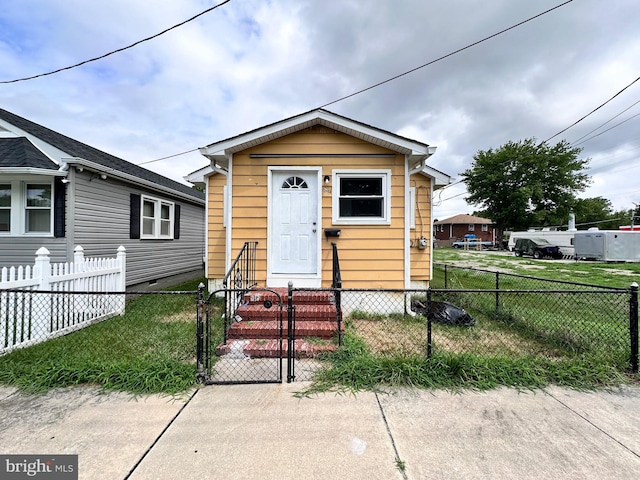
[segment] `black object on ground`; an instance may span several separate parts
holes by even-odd
[[[448,302],[432,301],[430,311],[426,304],[418,300],[411,301],[411,309],[416,313],[424,315],[430,320],[441,324],[463,326],[474,326],[475,320],[465,310],[454,305]]]

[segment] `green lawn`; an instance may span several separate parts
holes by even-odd
[[[30,347],[17,350],[0,357],[0,383],[15,386],[25,391],[34,392],[46,391],[51,388],[82,384],[93,384],[108,390],[122,390],[134,393],[159,393],[176,394],[194,386],[196,381],[196,336],[196,290],[199,280],[175,287],[185,294],[155,294],[127,297],[126,314],[111,318],[64,336]]]
[[[491,270],[555,280],[584,283],[608,287],[629,288],[632,282],[640,283],[640,263],[612,263],[565,260],[537,260],[525,257],[517,257],[511,252],[469,251],[447,247],[440,247],[433,250],[434,263],[443,263],[451,265]]]

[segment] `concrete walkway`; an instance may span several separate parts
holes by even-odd
[[[456,394],[440,391],[402,390],[394,394],[323,395],[299,399],[292,395],[307,384],[213,386],[203,387],[180,401],[155,395],[136,399],[121,393],[100,395],[88,387],[60,390],[41,396],[25,396],[7,388],[0,388],[0,454],[79,454],[79,479],[328,479],[335,478],[364,479],[592,479],[637,479],[640,471],[640,387],[627,387],[611,392],[580,392],[554,387],[541,391],[519,393],[510,389]]]

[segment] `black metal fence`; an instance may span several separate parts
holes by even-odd
[[[560,289],[573,290],[591,290],[604,289],[625,291],[627,289],[620,289],[581,282],[575,282],[547,279],[505,272],[435,263],[433,269],[433,279],[430,285],[434,288],[453,289],[464,288],[506,290],[510,289],[525,290],[556,290]]]
[[[0,381],[24,383],[25,377],[32,376],[34,382],[50,382],[54,384],[94,383],[101,384],[117,381],[127,385],[136,381],[157,385],[161,375],[160,383],[179,379],[186,385],[195,378],[196,291],[119,293],[0,290]]]
[[[555,362],[570,359],[580,359],[608,365],[620,370],[638,372],[638,343],[637,290],[600,289],[584,290],[484,290],[477,289],[381,290],[350,290],[342,289],[342,305],[347,343],[353,345],[354,341],[372,355],[390,358],[423,356],[429,358],[439,355],[472,355],[487,358],[533,358]]]
[[[221,358],[229,365],[261,364],[275,382],[283,379],[282,357],[288,351],[295,352],[293,365],[285,366],[288,380],[311,380],[322,368],[329,368],[337,356],[359,352],[385,359],[460,357],[461,361],[470,356],[485,359],[530,359],[542,365],[576,361],[609,366],[620,371],[638,372],[638,288],[616,289],[564,284],[500,273],[474,270],[465,274],[448,266],[446,283],[443,268],[437,271],[433,282],[438,288],[415,290],[293,289],[288,292],[271,292],[267,297],[248,296],[265,310],[264,323],[240,321],[225,310],[224,295],[245,292],[245,288],[205,299],[204,291],[99,294],[86,292],[36,292],[17,290],[0,290],[0,382],[12,382],[20,375],[31,375],[42,366],[58,373],[43,375],[43,381],[58,382],[63,374],[65,383],[101,383],[138,376],[141,384],[159,376],[191,383],[199,372],[221,371]],[[223,351],[230,322],[244,330],[235,332],[250,335],[274,321],[280,334],[258,336],[252,348],[273,351],[259,359],[240,351]],[[313,330],[315,321],[325,321],[328,331]],[[210,355],[206,367],[198,353],[205,351]],[[321,299],[324,306],[314,305]]]

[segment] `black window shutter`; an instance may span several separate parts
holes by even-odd
[[[179,239],[180,237],[180,205],[176,204],[174,208],[174,239]]]
[[[66,187],[64,183],[62,183],[61,178],[55,178],[54,185],[54,237],[59,238],[65,237],[66,231],[66,221],[65,217],[66,209]]]
[[[130,194],[130,239],[140,239],[140,225],[141,203],[141,196],[138,194]]]

